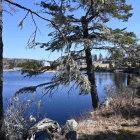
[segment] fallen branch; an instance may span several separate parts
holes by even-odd
[[[61,128],[59,124],[56,121],[46,118],[40,121],[32,127],[30,129],[27,135],[28,135],[28,136],[27,140],[33,140],[35,139],[37,134],[43,132],[47,132],[52,140],[59,139],[59,140],[65,138],[68,140],[76,140],[77,136],[77,135],[76,131],[73,130],[77,127],[78,123],[74,120],[73,119],[71,120],[67,120],[67,121],[63,128]]]
[[[27,140],[34,140],[37,133],[44,132],[46,131],[50,136],[52,138],[58,138],[61,134],[61,128],[59,124],[55,121],[47,118],[44,119],[40,121],[32,127],[30,129],[28,133],[28,137]]]

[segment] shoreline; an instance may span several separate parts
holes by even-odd
[[[21,70],[16,70],[11,69],[7,70],[3,70],[3,72],[21,72]],[[57,73],[59,71],[53,70],[48,70],[50,71],[46,71],[43,73]]]
[[[79,137],[78,136],[78,140],[97,140],[95,139],[102,140],[109,140],[107,139],[114,140],[125,140],[123,139],[139,140],[140,138],[140,123],[139,118],[140,112],[139,114],[140,109],[140,105],[139,107],[140,102],[140,98],[135,97],[134,100],[133,98],[134,104],[132,104],[130,100],[123,97],[121,98],[114,98],[111,104],[107,107],[105,107],[103,106],[95,111],[91,111],[86,115],[78,121],[78,126],[76,129],[76,131]],[[120,107],[116,106],[118,105],[122,105]]]

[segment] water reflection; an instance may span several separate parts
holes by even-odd
[[[87,95],[83,95],[79,96],[78,93],[78,89],[74,89],[70,95],[69,97],[67,93],[68,89],[69,88],[63,88],[62,90],[58,90],[58,92],[54,94],[52,98],[49,98],[49,95],[44,96],[42,101],[43,106],[41,110],[40,109],[41,114],[46,114],[46,117],[48,117],[57,121],[61,123],[59,124],[64,124],[66,120],[71,118],[74,116],[78,116],[83,112],[92,109],[91,98],[89,94]],[[4,97],[9,99],[13,96],[15,92],[19,90],[20,88],[37,85],[45,82],[49,82],[50,81],[53,74],[49,73],[45,73],[41,75],[31,78],[23,78],[23,77],[20,73],[16,72],[6,72],[8,73],[4,73]],[[105,91],[105,87],[112,87],[114,86],[118,88],[122,87],[126,85],[126,78],[127,78],[126,74],[122,73],[95,73],[97,89],[98,90],[99,98],[100,102],[102,102],[107,95]],[[43,96],[42,95],[42,89],[38,89],[38,91],[36,99],[38,99]],[[36,111],[36,107],[31,109]],[[29,94],[29,97],[33,95],[34,94]],[[4,106],[6,109],[5,105]]]
[[[123,73],[96,73],[96,81],[97,87],[100,86],[100,87],[103,86],[109,86],[107,85],[113,86],[117,88],[121,88],[127,85],[127,74]]]
[[[127,85],[127,74],[121,73],[114,73],[114,77],[113,82],[114,80],[114,86],[117,88],[115,89],[120,89],[125,86]]]
[[[113,89],[119,89],[125,86],[127,86],[127,74],[125,73],[110,73],[108,72],[104,73],[106,72],[100,73],[102,72],[98,73],[95,74],[96,78],[96,82],[98,93],[99,94],[100,102],[102,102],[107,96],[108,91],[112,90]]]
[[[65,121],[71,118],[75,117],[79,117],[82,112],[92,109],[91,100],[90,95],[82,95],[80,96],[76,93],[78,93],[78,89],[74,89],[70,96],[67,95],[68,88],[63,88],[65,89],[60,90],[51,98],[47,95],[42,99],[43,105],[41,109],[40,110],[40,114],[46,117],[53,119],[57,121],[62,125],[65,124]],[[46,73],[29,79],[30,78],[23,78],[23,77],[20,73],[14,72],[7,73],[9,72],[5,73],[4,74],[4,97],[8,99],[12,97],[16,91],[23,87],[37,85],[45,82],[49,82],[50,81],[53,74]],[[106,94],[104,88],[107,87],[111,87],[113,86],[117,88],[120,88],[127,85],[127,74],[121,73],[95,73],[97,89],[98,91],[100,102],[102,102],[107,95]],[[3,117],[3,108],[2,87],[1,85],[0,92],[0,119],[4,118]],[[38,89],[36,100],[40,98],[42,96],[41,93],[42,89]],[[29,112],[33,112],[36,113],[37,109],[37,105],[36,107],[34,106],[35,107],[31,107]],[[0,140],[5,140],[1,133],[0,135]],[[33,96],[33,94],[28,94],[30,100]],[[21,98],[22,102],[24,98],[21,95]],[[0,127],[2,126],[0,122]]]

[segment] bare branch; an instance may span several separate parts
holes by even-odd
[[[13,14],[7,10],[3,9],[2,11],[7,13],[13,16]]]
[[[33,14],[42,19],[51,23],[54,28],[60,33],[65,41],[68,51],[70,47],[70,45],[67,39],[63,34],[57,25],[51,20],[42,16],[36,12],[28,8],[21,5],[10,0],[4,0],[7,2],[13,5],[25,10],[31,13],[32,16]],[[34,45],[35,42],[32,42],[34,47],[35,43]],[[36,36],[36,31],[34,32],[35,34]],[[69,53],[69,51],[67,52]]]
[[[27,17],[29,13],[28,10],[27,12],[23,19],[20,21],[19,26],[19,27],[23,28],[23,25],[24,21]]]
[[[93,0],[91,0],[91,6],[90,6],[88,11],[86,13],[85,17],[87,17],[93,5]]]
[[[52,21],[40,15],[36,12],[28,8],[21,5],[10,0],[3,0],[13,5],[25,10],[33,14],[42,19],[52,23]]]

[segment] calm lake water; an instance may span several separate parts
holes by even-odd
[[[91,101],[90,94],[86,95],[78,95],[78,89],[74,89],[69,95],[67,94],[68,88],[63,88],[54,93],[55,94],[51,97],[50,98],[48,94],[43,97],[42,102],[42,107],[38,110],[40,110],[40,114],[44,116],[42,117],[47,117],[55,120],[59,122],[61,125],[65,123],[66,120],[75,117],[80,116],[82,113],[92,109],[92,105]],[[4,72],[4,86],[3,88],[4,106],[6,109],[6,99],[12,98],[15,92],[19,90],[21,88],[29,86],[33,86],[50,81],[52,76],[53,76],[53,73],[48,73],[42,74],[38,76],[30,78],[25,78],[18,72]],[[114,87],[119,88],[126,85],[127,81],[127,74],[123,73],[97,73],[95,74],[96,78],[96,82],[97,88],[99,95],[100,102],[103,101],[106,96],[105,88],[107,88]],[[42,89],[37,89],[39,90],[35,93],[25,93],[24,95],[20,95],[20,100],[24,102],[27,95],[28,100],[29,98],[33,99],[37,102],[42,96],[43,94]],[[33,114],[37,113],[37,109],[38,107],[34,105],[30,110],[30,113]]]

